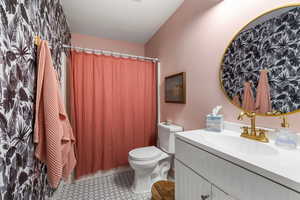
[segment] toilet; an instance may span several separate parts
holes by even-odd
[[[135,193],[146,193],[151,191],[152,184],[158,181],[163,180],[167,180],[168,175],[171,165],[175,151],[175,133],[178,132],[183,131],[183,127],[171,124],[169,126],[165,123],[158,123],[158,137],[157,146],[151,146],[139,148],[134,149],[129,152],[128,159],[129,163],[131,167],[134,171],[134,181],[132,185],[132,191]]]

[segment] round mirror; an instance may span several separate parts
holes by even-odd
[[[300,111],[300,5],[282,7],[268,12],[258,17],[245,26],[233,39],[230,43],[224,54],[221,65],[220,76],[221,87],[225,94],[232,103],[242,109],[249,112],[255,112],[258,114],[267,116],[282,115],[288,114]]]

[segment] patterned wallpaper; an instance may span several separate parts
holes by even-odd
[[[40,35],[43,39],[47,39],[52,44],[52,54],[56,69],[61,73],[60,67],[61,63],[60,58],[63,51],[59,43],[69,44],[71,36],[69,28],[59,0],[0,0],[0,106],[0,200],[28,200],[45,199],[45,195],[50,195],[51,191],[47,185],[46,167],[34,158],[33,130],[36,72],[36,48],[33,43],[35,35]]]
[[[253,84],[253,91],[255,96],[259,78],[260,69],[268,69],[269,81],[271,92],[272,109],[286,113],[300,109],[300,7],[297,7],[252,28],[241,32],[233,41],[227,50],[223,61],[222,70],[222,74],[223,86],[227,94],[231,99],[236,95],[243,96],[243,85],[245,81],[251,81]]]

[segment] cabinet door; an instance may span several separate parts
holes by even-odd
[[[204,179],[189,168],[184,165],[178,161],[176,159],[175,164],[175,183],[176,181],[175,198],[177,200],[212,200],[211,195],[211,184]]]
[[[234,200],[234,199],[219,189],[213,186],[212,187],[212,200]]]

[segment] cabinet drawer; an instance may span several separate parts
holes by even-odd
[[[176,189],[175,190],[175,199],[178,200],[212,200],[211,197],[211,184],[207,181],[195,173],[190,169],[185,166],[181,163],[177,161],[175,161],[175,169],[176,167],[175,180],[176,184],[175,185]]]
[[[222,191],[214,186],[212,186],[212,200],[235,200],[227,194]]]
[[[203,177],[235,198],[243,200],[300,200],[300,194],[254,173],[216,156],[183,141],[177,138],[176,137],[175,154],[176,159],[183,163],[195,171],[195,172]]]

